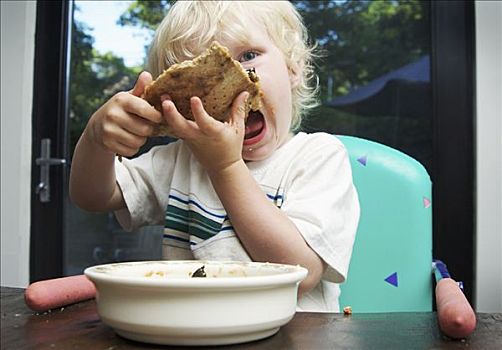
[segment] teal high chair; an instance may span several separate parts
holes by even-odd
[[[337,136],[347,148],[351,163],[355,185],[358,191],[361,209],[361,216],[347,279],[341,286],[340,309],[351,305],[353,312],[411,312],[432,311],[433,291],[432,274],[432,229],[431,180],[425,168],[410,156],[382,144],[350,136]]]

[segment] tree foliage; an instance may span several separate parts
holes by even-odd
[[[167,0],[157,0],[155,1],[137,1],[131,4],[127,10],[119,17],[118,24],[124,26],[135,26],[147,29],[153,32],[164,17],[172,2]]]
[[[312,41],[316,43],[323,57],[317,64],[322,90],[323,99],[345,94],[351,89],[361,85],[385,73],[410,62],[429,52],[428,19],[428,3],[424,1],[339,1],[325,0],[321,1],[293,0],[292,2],[302,15],[310,34]],[[164,0],[135,1],[119,19],[119,24],[145,28],[153,32],[165,15],[172,1]],[[333,80],[332,91],[327,91],[328,78]]]
[[[88,121],[89,117],[108,99],[118,91],[130,89],[140,71],[140,67],[126,67],[123,58],[115,56],[111,52],[99,53],[93,48],[94,38],[89,34],[90,30],[86,25],[74,20],[72,29],[70,97],[70,149],[73,150],[77,140]]]
[[[324,54],[324,58],[319,65],[319,73],[324,97],[342,95],[355,87],[362,85],[381,75],[415,60],[429,51],[428,20],[428,3],[423,1],[292,1],[303,16],[311,37],[318,43],[319,47]],[[330,76],[333,80],[333,91],[327,91],[327,81]]]

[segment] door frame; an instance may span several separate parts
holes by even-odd
[[[69,165],[67,142],[67,123],[69,92],[69,62],[70,54],[72,13],[73,1],[37,1],[37,8],[35,42],[32,127],[32,156],[30,258],[30,282],[61,276],[63,272],[63,232],[65,205],[67,194],[67,188],[63,185],[68,175]],[[51,142],[51,157],[66,159],[66,165],[50,167],[50,203],[41,203],[35,190],[40,181],[40,167],[35,163],[41,152],[41,142],[42,138],[49,138]]]
[[[447,263],[449,271],[454,279],[464,282],[464,293],[474,307],[475,297],[475,162],[475,85],[475,5],[473,1],[432,1],[431,6],[431,73],[433,112],[432,128],[433,154],[432,178],[433,186],[433,256]]]
[[[433,255],[446,261],[453,277],[464,281],[466,297],[473,305],[475,285],[474,271],[475,251],[474,201],[475,179],[474,131],[475,121],[475,45],[474,3],[461,1],[435,1],[431,3],[431,33],[432,53],[431,57],[433,116],[433,167],[431,174],[433,181]],[[54,155],[69,160],[66,140],[69,78],[69,61],[72,15],[72,1],[37,1],[37,13],[33,115],[33,134],[32,189],[36,187],[39,177],[39,171],[34,159],[39,155],[41,138],[48,137],[52,139]],[[54,167],[51,172],[52,201],[48,204],[40,204],[36,194],[32,192],[30,266],[30,281],[63,275],[64,215],[67,190],[63,184],[67,183],[68,167]]]

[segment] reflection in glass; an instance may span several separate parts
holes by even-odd
[[[419,160],[431,174],[432,153],[430,65],[430,11],[428,2],[420,1],[293,1],[305,17],[308,28],[323,54],[319,62],[321,97],[322,106],[304,123],[304,129],[311,132],[318,131],[357,136],[376,141],[398,149]]]

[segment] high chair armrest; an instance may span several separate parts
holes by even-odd
[[[467,337],[473,332],[476,327],[476,317],[474,311],[463,293],[462,284],[457,282],[451,278],[446,266],[441,260],[433,260],[433,271],[437,282],[435,290],[435,294],[439,327],[443,333],[452,338],[458,339]]]

